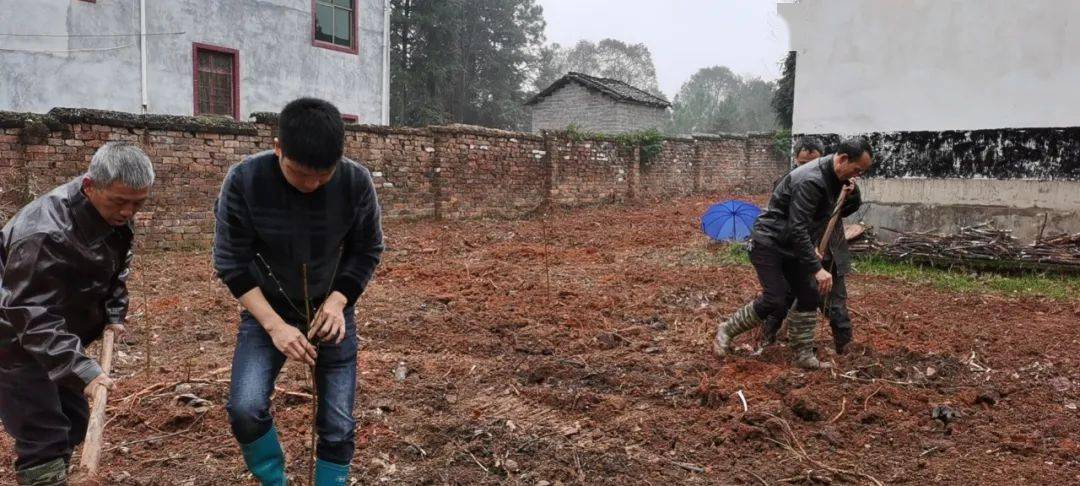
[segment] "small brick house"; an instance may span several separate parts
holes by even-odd
[[[532,108],[532,131],[537,132],[544,130],[563,130],[572,124],[584,131],[604,133],[619,133],[662,128],[669,118],[670,103],[662,98],[618,80],[596,77],[571,71],[525,103]]]

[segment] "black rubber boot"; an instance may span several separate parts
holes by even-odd
[[[841,328],[834,330],[834,336],[833,334],[835,350],[837,355],[842,355],[846,353],[848,345],[852,342],[852,332],[850,328],[846,329]]]

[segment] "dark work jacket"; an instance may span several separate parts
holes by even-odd
[[[312,193],[303,194],[287,182],[275,154],[267,151],[249,157],[231,168],[225,178],[215,207],[216,227],[213,258],[218,274],[234,296],[239,297],[256,287],[260,288],[275,311],[287,322],[303,327],[308,305],[314,312],[329,293],[339,291],[346,297],[349,306],[353,305],[370,281],[383,251],[380,209],[371,175],[364,166],[343,157],[330,181]],[[307,265],[307,303],[305,297],[303,268]]]
[[[825,263],[832,262],[832,269],[826,269],[837,275],[845,275],[850,273],[852,257],[845,234],[844,223],[843,218],[840,218],[830,238],[828,249],[828,253],[825,257]],[[816,245],[824,235],[826,227],[822,226],[820,230],[814,234],[812,240]],[[788,173],[777,178],[773,183],[774,190]]]
[[[80,390],[101,373],[100,365],[84,354],[84,346],[100,337],[106,324],[123,324],[128,308],[127,277],[129,273],[133,235],[131,224],[115,227],[105,221],[82,192],[81,177],[59,187],[29,203],[8,222],[0,233],[0,365],[34,360],[44,368],[51,380],[67,387]]]
[[[832,155],[828,155],[795,168],[782,178],[776,186],[766,209],[755,222],[751,237],[753,244],[767,246],[775,249],[785,256],[797,259],[808,272],[814,273],[822,267],[814,251],[823,235],[843,185],[835,174]],[[841,212],[841,216],[847,216],[857,211],[862,202],[858,188],[848,197]],[[834,233],[843,231],[839,224]],[[831,249],[837,240],[833,239],[830,244]]]

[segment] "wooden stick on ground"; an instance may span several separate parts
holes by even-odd
[[[317,419],[318,399],[316,370],[316,366],[309,366],[309,376],[312,393],[311,418],[311,446],[309,468],[309,485],[315,485],[315,467],[317,459],[316,449],[317,445]],[[306,263],[302,265],[302,273],[305,315],[307,325],[303,332],[306,333],[310,331],[313,317],[311,313],[311,305],[308,286],[308,267]],[[316,312],[317,315],[322,309],[322,304]],[[315,342],[316,350],[319,343]]]
[[[102,449],[106,406],[108,390],[105,386],[98,386],[93,392],[92,408],[84,446],[79,465],[91,475],[97,474]],[[105,329],[101,351],[100,363],[102,370],[106,376],[110,373],[111,368],[115,334],[112,329]]]

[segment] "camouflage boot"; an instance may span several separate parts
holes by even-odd
[[[719,357],[726,355],[730,350],[730,343],[736,336],[763,324],[762,319],[756,315],[753,309],[753,305],[751,302],[734,313],[731,318],[718,325],[715,338],[713,344],[713,352]]]
[[[814,333],[817,322],[817,311],[808,312],[793,312],[790,317],[789,330],[789,344],[795,355],[793,364],[804,369],[819,369],[831,367],[831,363],[818,361],[813,344]]]
[[[777,334],[777,341],[784,342],[789,342],[790,340],[791,318],[788,315],[784,320]]]
[[[21,469],[17,471],[17,484],[20,486],[65,486],[68,484],[67,479],[67,465],[64,459],[58,458],[46,463],[26,469]]]

